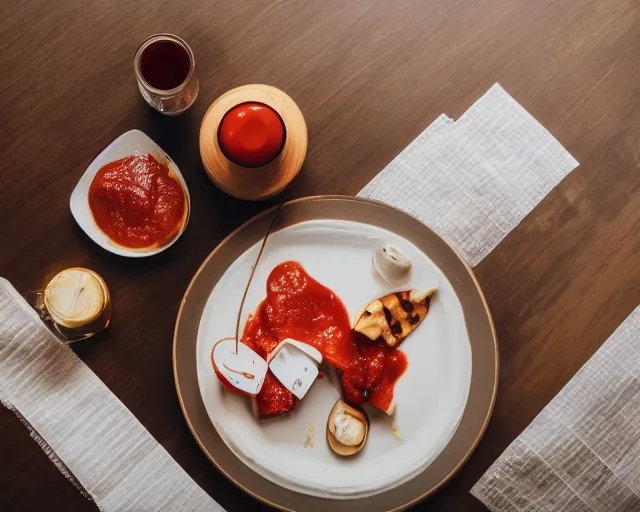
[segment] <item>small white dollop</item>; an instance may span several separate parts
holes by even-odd
[[[339,410],[333,418],[334,436],[338,442],[346,446],[357,446],[363,441],[365,434],[365,425],[356,418],[343,410]]]
[[[290,391],[299,399],[303,399],[316,379],[319,373],[318,366],[322,361],[322,357],[319,351],[310,345],[291,339],[285,339],[269,354],[269,368],[275,377],[279,380],[282,385]]]
[[[242,393],[251,396],[257,395],[260,391],[264,382],[268,368],[267,362],[254,351],[243,343],[238,343],[238,350],[236,354],[236,340],[231,338],[221,340],[214,345],[211,356],[214,369],[219,378]]]
[[[388,244],[384,244],[377,247],[374,252],[373,259],[374,268],[383,279],[391,284],[398,284],[406,280],[412,268],[412,263],[410,259],[403,254],[396,248]]]

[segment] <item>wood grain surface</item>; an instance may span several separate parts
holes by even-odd
[[[309,0],[283,1],[159,0],[82,2],[78,0],[1,0],[0,37],[0,271],[22,294],[41,288],[48,278],[64,267],[87,266],[101,273],[111,288],[114,306],[113,326],[99,336],[73,348],[197,482],[229,511],[266,509],[226,481],[199,450],[182,417],[174,387],[171,362],[172,335],[178,304],[190,279],[202,260],[230,230],[278,199],[318,194],[355,194],[441,112],[455,118],[497,81],[550,130],[581,164],[475,269],[493,312],[500,342],[501,382],[496,408],[486,436],[466,467],[444,490],[414,510],[429,511],[484,510],[468,493],[470,487],[640,301],[640,4],[635,0],[396,0]],[[186,233],[171,249],[150,259],[130,260],[109,254],[90,241],[74,223],[68,205],[70,192],[88,164],[114,138],[133,127],[145,131],[173,157],[188,181],[192,197],[192,217]],[[309,131],[309,154],[301,172],[283,195],[266,203],[245,203],[226,196],[208,181],[200,160],[197,131],[207,106],[225,90],[247,83],[267,83],[288,92],[305,114]],[[0,510],[96,510],[59,473],[13,415],[3,408],[0,412]],[[190,112],[175,118],[162,117],[145,104],[137,90],[131,61],[138,43],[153,32],[173,32],[184,38],[195,52],[201,92]]]

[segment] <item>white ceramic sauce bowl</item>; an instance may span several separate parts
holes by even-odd
[[[140,130],[131,130],[121,135],[110,144],[93,160],[80,179],[73,191],[70,198],[70,207],[73,217],[85,233],[97,244],[104,249],[117,255],[135,258],[152,256],[163,251],[175,243],[185,230],[189,220],[191,205],[189,191],[183,176],[174,161],[150,138]],[[106,234],[96,226],[89,206],[88,197],[89,189],[94,178],[100,169],[106,164],[129,156],[150,154],[157,160],[168,164],[180,182],[185,192],[187,203],[187,215],[182,227],[176,236],[162,246],[149,249],[129,249],[112,242]]]

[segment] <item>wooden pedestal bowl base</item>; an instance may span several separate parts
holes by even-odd
[[[199,143],[202,162],[209,177],[213,183],[225,192],[237,198],[247,200],[262,200],[274,196],[283,190],[299,172],[306,155],[308,140],[306,123],[300,110],[296,104],[288,95],[276,88],[266,85],[255,84],[243,86],[230,90],[218,98],[208,109],[201,124]],[[283,120],[286,132],[286,140],[281,154],[272,162],[262,167],[248,168],[235,164],[225,157],[218,143],[218,129],[223,116],[232,108],[245,102],[257,102],[265,104],[275,110]]]

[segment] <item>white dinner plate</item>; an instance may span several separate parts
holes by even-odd
[[[498,377],[497,342],[490,313],[473,272],[440,237],[416,219],[392,207],[369,200],[337,196],[321,196],[288,202],[259,262],[242,315],[242,323],[266,296],[266,279],[275,266],[289,260],[300,262],[310,276],[340,296],[351,318],[371,300],[398,290],[438,288],[426,319],[405,339],[400,348],[407,356],[408,368],[395,386],[396,411],[392,417],[366,406],[372,424],[366,445],[358,455],[344,459],[331,452],[326,440],[326,422],[341,389],[328,378],[318,380],[292,413],[262,423],[254,418],[249,399],[224,390],[213,370],[209,354],[216,340],[234,335],[238,307],[258,249],[275,211],[257,216],[230,235],[205,260],[187,289],[178,316],[174,338],[174,372],[178,396],[187,422],[197,442],[216,467],[247,493],[279,509],[306,512],[377,512],[402,509],[426,497],[452,478],[472,453],[485,430],[495,401]],[[396,246],[414,262],[409,282],[393,288],[375,274],[372,263],[373,250],[382,241]]]
[[[224,273],[209,297],[200,324],[198,335],[198,379],[203,401],[211,421],[228,446],[242,461],[264,477],[291,490],[325,498],[359,498],[382,492],[401,484],[424,470],[446,445],[454,433],[466,404],[471,377],[471,351],[460,301],[448,280],[428,256],[402,237],[376,226],[340,220],[311,220],[281,230],[270,237],[257,269],[245,303],[244,318],[266,297],[266,279],[274,267],[287,260],[298,261],[312,277],[335,292],[343,301],[351,318],[370,301],[393,292],[410,289],[426,290],[438,288],[427,317],[399,348],[408,356],[408,368],[395,387],[396,411],[392,418],[371,408],[367,409],[371,421],[368,441],[362,452],[355,457],[339,458],[331,451],[325,438],[325,427],[330,412],[340,394],[328,379],[318,380],[293,413],[265,422],[253,418],[249,399],[227,391],[213,372],[210,355],[216,340],[234,335],[237,312],[248,277],[260,246],[260,241],[239,257]],[[376,275],[372,263],[374,249],[381,243],[391,243],[413,261],[411,278],[401,286],[392,287]],[[315,434],[312,448],[305,442],[311,428]],[[394,426],[400,438],[393,435]]]

